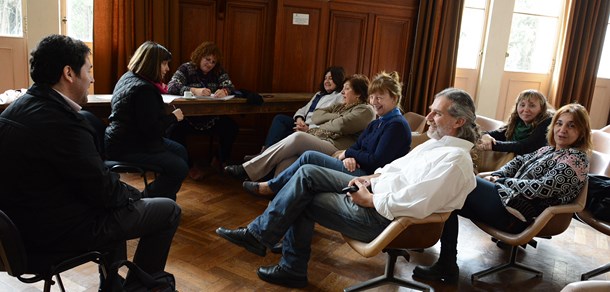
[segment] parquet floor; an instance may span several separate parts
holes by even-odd
[[[288,289],[261,281],[255,275],[258,266],[278,263],[280,255],[270,254],[263,259],[218,237],[214,231],[218,226],[234,227],[243,226],[265,209],[267,201],[249,195],[242,190],[239,182],[223,175],[210,171],[210,175],[200,181],[186,180],[178,196],[178,202],[183,208],[182,222],[175,237],[166,270],[176,275],[178,291],[284,291]],[[461,277],[458,284],[450,285],[432,282],[427,283],[437,291],[560,291],[567,283],[578,281],[582,273],[610,262],[610,238],[575,220],[566,232],[550,240],[538,239],[538,249],[528,248],[520,253],[519,260],[544,272],[543,278],[535,278],[527,273],[511,270],[484,278],[474,284],[470,281],[470,274],[507,260],[510,251],[500,249],[482,232],[467,220],[461,220],[460,229],[458,262],[461,269]],[[384,270],[385,253],[366,260],[346,245],[338,233],[317,226],[309,268],[309,286],[303,291],[341,291],[346,287],[382,274]],[[97,268],[91,263],[61,274],[68,291],[97,291],[98,285]],[[409,280],[416,264],[432,264],[438,256],[439,249],[438,244],[422,253],[412,252],[410,264],[402,258],[397,261],[396,274]],[[26,285],[4,273],[0,273],[0,291],[42,291],[42,283]],[[134,175],[124,175],[123,179],[137,186],[142,187],[141,179]],[[377,291],[409,291],[389,285],[372,290]],[[131,254],[137,242],[133,241],[128,244]],[[609,275],[600,275],[596,279],[610,280]],[[52,291],[60,291],[55,284]]]

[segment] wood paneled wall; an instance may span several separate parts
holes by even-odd
[[[180,20],[171,25],[179,25],[180,41],[179,51],[171,65],[176,67],[190,59],[191,52],[203,41],[215,41],[224,54],[223,65],[237,88],[261,92],[316,92],[326,68],[332,65],[344,66],[347,74],[361,73],[371,77],[381,71],[398,71],[402,78],[408,76],[415,37],[419,0],[362,1],[357,0],[180,0]],[[258,152],[271,122],[272,116],[243,116],[232,116],[239,123],[240,131],[232,153],[232,160],[239,161],[243,155]],[[208,140],[201,137],[190,142],[189,149],[193,157],[206,157],[209,145]],[[307,15],[308,24],[294,24],[293,18],[295,14]]]
[[[361,73],[371,77],[381,71],[397,71],[403,76],[407,76],[410,66],[418,12],[419,0],[389,1],[333,0],[180,0],[180,63],[187,61],[195,47],[203,41],[215,41],[224,53],[224,66],[237,88],[243,88],[260,92],[315,92],[326,67],[333,65],[343,66],[348,74]],[[292,22],[296,13],[308,16],[308,23],[304,25]]]

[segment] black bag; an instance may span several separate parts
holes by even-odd
[[[173,274],[163,271],[152,274],[149,274],[143,270],[131,261],[124,260],[118,262],[113,265],[108,272],[108,276],[102,285],[101,292],[145,292],[149,291],[160,292],[175,292],[175,279]],[[129,270],[130,277],[133,278],[129,284],[125,286],[124,283],[124,279],[118,274],[118,270],[123,266],[126,266]]]
[[[256,92],[251,91],[244,89],[239,89],[241,90],[236,90],[234,93],[236,97],[246,98],[247,99],[246,103],[249,104],[257,105],[261,105],[265,102],[264,101],[262,96]]]
[[[587,203],[586,207],[592,214],[594,218],[605,221],[610,222],[610,178],[605,176],[599,175],[595,175],[589,174],[588,177],[589,178],[588,187]]]

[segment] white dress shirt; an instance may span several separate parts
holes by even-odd
[[[400,216],[409,216],[417,218],[423,218],[431,214],[451,211],[462,207],[467,196],[476,186],[476,181],[473,169],[473,164],[470,154],[470,150],[474,145],[469,141],[451,136],[445,136],[439,140],[431,139],[421,144],[402,157],[375,171],[381,175],[371,180],[374,206],[380,214],[390,220]]]

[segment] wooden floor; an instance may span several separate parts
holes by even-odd
[[[178,195],[178,201],[183,211],[182,221],[173,243],[166,269],[176,276],[178,290],[182,292],[189,291],[285,291],[289,289],[265,283],[258,279],[255,271],[259,266],[274,264],[279,261],[280,255],[269,254],[263,259],[218,237],[213,230],[220,226],[233,227],[244,226],[264,210],[268,201],[248,195],[242,190],[240,182],[210,171],[210,175],[198,182],[187,179]],[[538,239],[538,249],[528,247],[517,259],[545,272],[541,279],[524,272],[512,270],[483,278],[474,284],[470,280],[470,274],[507,260],[509,252],[499,248],[482,232],[467,220],[460,219],[460,229],[458,262],[461,276],[459,283],[452,285],[428,282],[436,291],[560,291],[567,283],[578,281],[582,273],[610,262],[610,238],[575,220],[566,232],[550,240]],[[312,258],[309,265],[309,286],[303,291],[341,291],[346,287],[382,274],[384,270],[385,253],[366,260],[346,245],[338,233],[317,226],[313,246]],[[98,278],[96,267],[91,263],[61,274],[68,291],[98,291]],[[411,281],[412,268],[417,264],[431,265],[438,256],[439,244],[420,253],[412,252],[410,263],[401,258],[397,261],[396,274]],[[42,283],[26,285],[4,273],[0,273],[0,291],[41,291]],[[138,187],[142,186],[141,180],[135,175],[124,175],[123,179]],[[409,291],[403,288],[387,285],[372,291]],[[137,242],[131,241],[129,250],[131,254]],[[610,273],[594,278],[608,280]],[[59,291],[56,284],[52,290]]]

